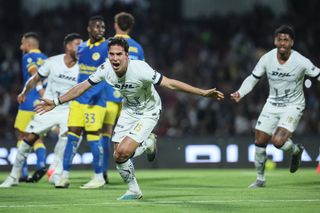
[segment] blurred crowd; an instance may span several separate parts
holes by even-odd
[[[83,3],[44,11],[31,15],[16,4],[21,1],[15,0],[6,3],[0,13],[0,23],[1,27],[0,42],[1,47],[0,58],[0,138],[14,138],[14,130],[13,125],[18,106],[15,98],[22,88],[20,69],[21,65],[21,53],[19,49],[21,35],[28,31],[34,31],[39,33],[41,37],[41,50],[49,56],[62,53],[62,41],[65,35],[72,32],[77,32],[87,37],[86,27],[89,16],[98,14],[104,16],[107,23],[107,37],[114,36],[113,23],[113,16],[120,11],[131,12],[137,20],[131,36],[137,40],[143,45],[147,62],[164,75],[204,88],[216,87],[225,93],[226,100],[221,102],[157,88],[162,97],[163,105],[163,111],[161,119],[157,127],[157,133],[161,135],[173,136],[190,135],[235,135],[252,134],[256,120],[268,95],[269,90],[266,78],[262,79],[252,92],[238,104],[232,103],[229,99],[229,94],[239,88],[244,78],[250,74],[261,55],[273,48],[273,35],[275,28],[283,24],[289,24],[293,26],[296,32],[296,39],[294,48],[307,57],[316,65],[320,67],[320,40],[317,35],[320,31],[318,7],[320,3],[316,5],[301,4],[297,1],[292,1],[286,14],[277,16],[269,8],[262,6],[255,6],[253,10],[242,14],[213,15],[209,17],[201,17],[195,20],[184,19],[179,13],[171,9],[153,7],[152,5],[135,6],[134,1],[120,1],[93,7]],[[312,80],[312,88],[305,88],[306,100],[306,111],[295,134],[317,134],[320,130],[319,98],[320,88],[316,80]],[[21,10],[14,13],[5,13],[3,10]],[[303,13],[305,8],[309,13]]]

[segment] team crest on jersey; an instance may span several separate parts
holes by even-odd
[[[121,93],[117,90],[115,90],[113,94],[115,98],[120,98],[121,97]]]
[[[27,60],[28,63],[31,63],[32,62],[32,58],[30,56]]]
[[[41,58],[38,58],[37,61],[37,65],[39,66],[43,65],[45,61]]]
[[[93,52],[92,59],[96,61],[100,58],[100,54],[97,52],[95,52],[94,54]]]

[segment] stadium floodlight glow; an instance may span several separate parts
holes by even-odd
[[[48,156],[46,158],[46,163],[50,165],[50,163],[51,165],[54,159],[55,155],[54,153],[52,153],[48,154]]]
[[[312,159],[309,154],[308,154],[306,150],[304,150],[301,157],[301,161],[306,162],[311,162],[312,160]]]
[[[238,145],[234,144],[229,144],[231,145],[227,145],[226,150],[226,161],[231,163],[236,162],[240,161],[239,160],[238,156],[239,152],[238,149]]]
[[[185,159],[187,163],[214,163],[221,162],[221,148],[216,145],[187,145],[185,149]]]
[[[82,159],[80,154],[78,153],[77,152],[73,159],[72,164],[82,164]]]
[[[7,159],[6,161],[5,159],[8,155],[8,150],[5,148],[0,148],[0,165],[8,165]]]
[[[91,152],[85,152],[84,154],[83,152],[82,159],[83,164],[91,164],[93,161],[93,156]]]
[[[37,157],[35,153],[30,153],[28,156],[27,160],[27,164],[30,165],[36,165],[37,163]]]

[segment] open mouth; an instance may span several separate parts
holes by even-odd
[[[114,69],[118,69],[120,67],[120,63],[114,62],[113,61],[112,65]]]
[[[282,51],[286,51],[286,48],[282,47],[280,47],[279,50]]]

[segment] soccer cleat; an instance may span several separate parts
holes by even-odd
[[[52,174],[48,180],[49,183],[53,185],[55,185],[57,182],[58,184],[61,178],[61,175],[59,174],[53,173],[55,174]]]
[[[55,183],[55,188],[68,188],[70,184],[70,182],[68,178],[65,178],[61,177],[60,180],[59,179],[57,183]]]
[[[149,139],[153,141],[151,142],[153,142],[151,146],[149,146],[146,150],[147,155],[147,159],[150,163],[151,162],[155,159],[157,151],[157,144],[156,146],[157,139],[157,135],[153,133],[151,133],[148,138]]]
[[[266,181],[259,180],[257,179],[256,181],[248,186],[248,188],[258,188],[265,187],[265,185]]]
[[[105,184],[105,180],[103,179],[100,180],[96,178],[92,178],[89,182],[85,184],[80,187],[82,189],[91,189],[103,187]]]
[[[296,154],[292,154],[291,159],[290,168],[290,172],[293,173],[297,171],[300,165],[301,161],[301,157],[304,150],[304,147],[302,145],[298,144],[297,145],[299,150]]]
[[[13,186],[17,186],[18,184],[18,179],[15,178],[11,176],[8,176],[4,182],[0,185],[0,188],[9,188]]]
[[[47,170],[47,169],[48,168],[44,167],[40,169],[36,171],[35,171],[32,177],[33,182],[37,182],[41,180],[42,177],[46,174]]]
[[[143,198],[143,196],[141,192],[133,192],[129,190],[127,190],[126,193],[121,196],[122,197],[117,198],[117,200],[138,200]]]
[[[20,177],[19,179],[19,183],[20,182],[32,183],[33,181],[32,177],[30,176],[23,176],[25,177]]]
[[[103,173],[103,177],[105,181],[105,184],[109,184],[109,180],[108,175],[106,172],[104,175]]]

